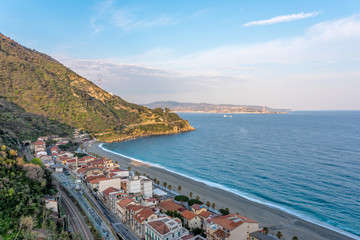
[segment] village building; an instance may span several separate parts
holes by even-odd
[[[176,211],[180,213],[183,208],[184,210],[184,207],[172,201],[165,201],[160,203],[159,202],[158,206],[160,209],[161,210],[166,213],[168,211]]]
[[[156,239],[161,240],[179,240],[183,237],[189,234],[188,230],[182,227],[180,219],[175,218],[175,219],[169,218],[171,217],[164,217],[153,220],[147,221],[145,224],[145,239],[148,240],[152,240]]]
[[[259,226],[258,222],[243,216],[234,213],[223,216],[220,216],[210,219],[206,222],[206,233],[207,239],[212,240],[248,240],[250,237],[250,233],[255,232],[259,230]]]
[[[190,229],[197,228],[201,228],[201,221],[200,217],[198,217],[195,213],[188,210],[187,210],[183,212],[182,211],[181,215],[184,219],[184,225],[188,227]]]

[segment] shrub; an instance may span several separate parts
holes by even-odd
[[[188,205],[191,206],[194,204],[198,204],[202,205],[204,203],[199,200],[195,199],[191,199],[188,201]]]
[[[176,201],[184,202],[188,202],[189,200],[190,199],[186,196],[183,195],[179,195],[174,198]]]

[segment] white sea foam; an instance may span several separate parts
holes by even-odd
[[[360,240],[358,236],[342,230],[326,223],[316,220],[308,216],[299,213],[293,210],[275,204],[264,200],[258,199],[240,191],[236,189],[225,186],[221,184],[206,180],[196,177],[192,176],[173,170],[161,165],[127,156],[117,152],[107,149],[102,145],[105,143],[100,143],[98,146],[103,150],[111,153],[128,159],[134,161],[149,165],[153,167],[159,168],[167,171],[190,179],[198,182],[203,183],[209,186],[224,190],[235,194],[248,200],[254,202],[273,208],[286,212],[306,221],[331,230],[357,240]]]

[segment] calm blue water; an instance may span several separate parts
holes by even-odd
[[[324,222],[341,229],[360,236],[360,111],[325,111],[321,112],[294,112],[289,114],[269,115],[245,114],[233,114],[231,118],[225,118],[220,114],[180,114],[183,118],[188,119],[191,124],[197,131],[175,135],[144,138],[120,143],[104,144],[103,147],[130,157],[151,163],[160,165],[170,170],[215,184],[219,184],[232,191],[268,204],[273,204],[286,210],[311,220]]]

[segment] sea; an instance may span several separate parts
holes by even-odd
[[[172,135],[141,138],[129,141],[117,143],[103,144],[102,147],[113,152],[175,172],[201,182],[230,191],[254,201],[274,207],[296,215],[306,220],[341,232],[360,239],[360,111],[295,111],[287,114],[232,114],[232,117],[226,117],[222,114],[190,113],[181,113],[180,116],[189,121],[196,131]]]

